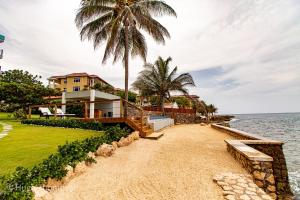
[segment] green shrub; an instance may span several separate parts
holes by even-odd
[[[19,109],[15,111],[14,110],[13,115],[14,119],[26,119],[27,117],[26,111],[23,109]]]
[[[21,121],[22,124],[24,124],[39,125],[44,126],[61,127],[70,128],[74,128],[87,129],[91,130],[100,131],[104,130],[102,123],[95,121],[86,122],[78,120],[72,119],[58,119],[60,120],[52,119],[26,119]]]
[[[105,132],[103,136],[88,138],[82,141],[75,141],[58,147],[57,153],[51,155],[41,163],[36,165],[32,169],[27,169],[19,166],[14,173],[4,177],[0,177],[0,200],[29,200],[33,198],[33,195],[31,191],[31,186],[39,186],[46,182],[48,178],[59,180],[66,176],[67,172],[66,167],[68,165],[75,167],[77,163],[83,161],[91,163],[97,162],[92,158],[88,158],[87,155],[89,151],[95,152],[99,146],[105,143],[109,144],[114,141],[117,141],[129,134],[129,129],[123,129],[119,126],[105,128]],[[75,121],[67,120],[23,120],[22,123],[28,124],[33,122],[38,125],[49,124],[60,126],[61,125],[66,125],[70,126]],[[98,123],[89,123],[84,126],[89,129],[103,127]],[[76,127],[84,127],[79,121],[75,120],[77,124]],[[58,123],[58,121],[63,121]]]

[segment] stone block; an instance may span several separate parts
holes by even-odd
[[[100,146],[96,152],[96,155],[99,156],[108,157],[112,156],[115,150],[113,146],[112,145],[104,144]]]

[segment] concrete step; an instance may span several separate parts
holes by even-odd
[[[150,134],[145,137],[145,139],[157,140],[163,136],[164,134],[165,133],[158,132],[154,132]]]

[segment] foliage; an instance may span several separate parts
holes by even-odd
[[[66,113],[75,114],[76,118],[77,117],[83,118],[84,116],[84,105],[80,104],[76,104],[78,105],[67,105],[66,108]]]
[[[114,89],[111,85],[98,83],[94,83],[96,84],[91,88],[93,89],[107,93],[113,94],[114,93]]]
[[[12,70],[4,71],[4,72],[0,74],[0,82],[13,83],[33,85],[42,85],[42,84],[41,80],[40,82],[41,76],[35,75],[30,74],[28,71],[26,71],[15,69],[16,70]]]
[[[93,41],[95,48],[100,46],[102,42],[107,41],[104,55],[102,60],[103,64],[112,54],[114,63],[122,58],[125,69],[125,100],[128,101],[129,58],[130,52],[132,57],[139,56],[146,62],[147,50],[147,46],[145,38],[140,30],[141,29],[147,32],[156,42],[164,44],[165,42],[165,37],[170,37],[168,30],[152,17],[165,15],[176,16],[175,12],[171,7],[161,0],[142,0],[144,1],[136,0],[124,1],[112,0],[108,1],[104,0],[91,1],[81,0],[81,6],[76,16],[76,23],[79,29],[81,29],[80,35],[82,40],[87,39]],[[127,116],[127,104],[124,105],[124,115]]]
[[[27,117],[26,111],[23,109],[19,109],[15,111],[14,110],[13,115],[14,119],[26,119]]]
[[[165,60],[163,58],[159,57],[153,65],[149,63],[144,65],[144,70],[140,72],[140,74],[137,79],[133,84],[134,89],[139,90],[142,96],[152,96],[156,95],[158,98],[158,103],[163,109],[163,105],[165,100],[170,98],[170,93],[175,91],[180,92],[184,94],[188,94],[187,86],[195,86],[192,76],[188,73],[184,73],[177,76],[177,66],[171,71],[169,64],[172,60],[170,57]]]
[[[129,91],[128,94],[128,101],[131,102],[135,103],[136,102],[137,94],[133,92]],[[119,96],[124,99],[125,99],[125,91],[123,90],[119,90],[121,91],[118,91],[114,94],[118,96]]]
[[[9,175],[0,178],[0,199],[4,199],[19,200],[19,199],[26,200],[32,199],[33,195],[31,191],[31,186],[38,186],[46,182],[48,178],[59,180],[66,176],[67,172],[66,167],[68,165],[75,167],[77,163],[83,161],[93,163],[95,162],[95,160],[87,157],[88,152],[94,151],[101,145],[105,143],[110,143],[115,140],[118,141],[120,138],[128,135],[128,131],[120,128],[121,127],[118,126],[107,129],[108,133],[102,136],[90,138],[88,138],[82,141],[75,141],[64,145],[59,147],[57,153],[51,155],[41,163],[37,165],[30,169],[18,167],[15,172]]]
[[[176,102],[179,108],[188,108],[192,105],[191,104],[189,99],[185,97],[173,97],[172,96],[171,101]]]
[[[213,116],[214,114],[215,113],[216,113],[218,109],[212,104],[208,104],[210,105],[207,105],[207,112]]]
[[[22,124],[30,124],[35,125],[50,126],[57,127],[74,128],[87,129],[91,130],[100,131],[104,130],[102,123],[95,121],[84,122],[79,120],[73,119],[61,119],[57,120],[53,119],[26,119],[21,121]]]
[[[40,104],[45,103],[44,96],[48,96],[57,95],[58,91],[43,86],[39,80],[40,76],[35,76],[21,70],[14,70],[10,71],[3,72],[0,76],[0,99],[1,105],[0,107],[2,111],[6,111],[10,112],[20,108],[26,109],[28,105],[35,104]]]

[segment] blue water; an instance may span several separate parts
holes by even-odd
[[[300,113],[283,113],[281,114],[251,114],[235,115],[235,119],[230,122],[231,127],[251,133],[254,133],[266,137],[283,141],[285,142],[283,148],[288,168],[289,174],[289,180],[293,191],[295,195],[300,196]]]
[[[164,119],[169,117],[164,116],[152,115],[151,115],[150,117],[150,121],[151,120]]]

